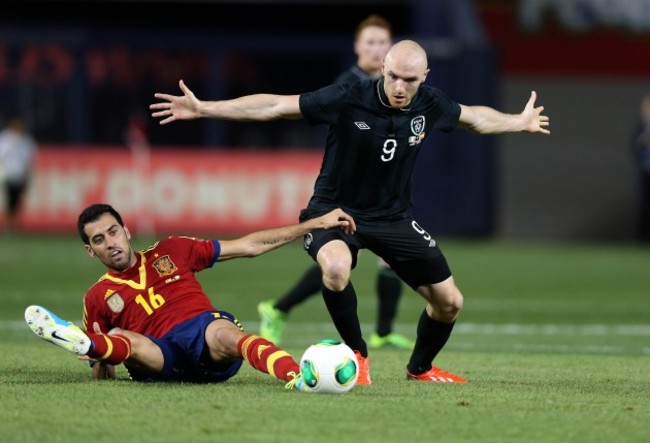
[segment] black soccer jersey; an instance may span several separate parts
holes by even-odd
[[[408,108],[394,109],[390,107],[381,79],[360,81],[352,84],[334,84],[300,96],[300,111],[310,124],[328,124],[329,128],[324,156],[319,175],[314,186],[314,193],[308,204],[308,212],[323,212],[340,207],[357,219],[368,221],[382,220],[386,221],[402,219],[410,215],[412,175],[417,158],[427,135],[434,130],[450,131],[457,125],[460,114],[460,105],[453,101],[441,91],[427,85],[422,85]]]
[[[361,80],[366,80],[374,78],[364,71],[357,65],[354,65],[347,70],[341,73],[335,80],[334,84],[351,84]]]

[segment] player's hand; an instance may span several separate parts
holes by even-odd
[[[100,361],[96,361],[92,368],[92,376],[94,380],[116,380],[115,366]]]
[[[550,123],[549,117],[545,115],[542,115],[544,108],[543,106],[535,107],[535,102],[537,97],[535,91],[531,91],[531,95],[529,101],[528,101],[524,110],[521,115],[524,120],[525,126],[524,131],[531,132],[541,132],[549,135],[551,130],[547,129]]]
[[[115,369],[114,365],[110,365],[104,362],[91,358],[87,355],[78,356],[78,360],[86,361],[90,363],[92,368],[92,378],[95,380],[101,380],[108,379],[113,380],[116,378]],[[98,323],[99,322],[93,322],[93,332],[97,334],[101,334],[102,332]],[[116,328],[115,328],[108,332],[111,334]]]
[[[335,228],[337,227],[342,229],[346,234],[351,235],[356,231],[356,225],[354,219],[349,215],[339,208],[338,208],[316,219],[318,220],[318,227],[324,229]]]
[[[183,80],[179,80],[179,86],[184,95],[182,96],[177,96],[161,93],[155,93],[153,97],[165,101],[158,103],[150,104],[150,110],[156,111],[151,114],[153,118],[162,118],[160,125],[167,124],[177,120],[189,120],[199,118],[199,108],[200,102],[189,88],[184,84]]]

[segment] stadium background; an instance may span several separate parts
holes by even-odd
[[[156,91],[177,93],[177,81],[182,77],[200,98],[220,99],[256,92],[297,93],[322,87],[353,62],[351,32],[357,22],[371,12],[383,14],[394,23],[396,38],[415,38],[428,49],[432,72],[427,82],[444,90],[463,104],[488,104],[508,112],[519,112],[533,88],[552,119],[550,138],[525,134],[484,137],[457,131],[430,140],[416,175],[415,209],[425,226],[436,235],[491,238],[627,241],[634,240],[637,205],[636,174],[629,144],[637,119],[639,98],[648,91],[650,67],[646,52],[650,19],[642,1],[627,2],[567,1],[360,1],[119,1],[55,2],[26,0],[4,4],[0,22],[0,99],[4,106],[16,106],[25,112],[42,149],[21,226],[28,232],[71,232],[75,215],[90,199],[105,198],[123,209],[130,224],[151,231],[207,229],[229,234],[296,220],[297,209],[304,204],[317,170],[325,128],[310,128],[305,122],[239,123],[207,121],[179,123],[160,128],[147,110]],[[135,209],[150,206],[149,219],[135,219]],[[301,157],[288,171],[284,155]],[[235,188],[229,202],[216,198]],[[137,139],[140,129],[147,138]],[[92,168],[102,163],[103,172]]]

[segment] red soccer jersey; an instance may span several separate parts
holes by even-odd
[[[110,271],[104,275],[89,289],[84,298],[83,327],[89,331],[93,331],[93,323],[98,322],[101,332],[105,333],[116,327],[160,338],[177,325],[204,312],[214,311],[215,309],[196,278],[195,273],[213,265],[219,255],[220,249],[218,242],[184,237],[170,237],[155,244],[146,250],[136,252],[137,260],[136,264],[123,272]]]

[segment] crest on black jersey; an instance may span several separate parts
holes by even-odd
[[[421,143],[425,136],[424,130],[425,126],[425,117],[421,115],[413,118],[410,123],[411,130],[414,135],[408,138],[408,142],[410,146],[415,146]]]
[[[425,126],[425,117],[421,115],[417,116],[412,119],[410,124],[411,130],[414,135],[418,136],[423,133]]]
[[[304,236],[304,241],[303,245],[305,250],[309,250],[310,247],[313,241],[313,237],[312,233],[309,233]]]

